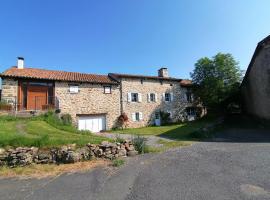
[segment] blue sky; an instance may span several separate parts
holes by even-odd
[[[194,1],[188,0],[184,1],[178,0],[106,0],[48,0],[44,1],[30,0],[2,0],[0,4],[0,72],[16,64],[16,56],[24,56],[26,66],[61,70],[103,74],[113,72],[156,75],[158,67],[167,66],[172,77],[189,78],[189,74],[194,68],[194,64],[200,57],[212,56],[219,52],[230,53],[238,60],[242,69],[246,68],[258,42],[265,37],[270,34],[270,11],[270,0],[264,0],[257,1],[251,0],[214,0]]]

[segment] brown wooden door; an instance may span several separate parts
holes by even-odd
[[[42,110],[42,106],[46,105],[48,101],[48,87],[44,86],[28,86],[27,97],[27,110]]]

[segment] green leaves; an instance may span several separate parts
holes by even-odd
[[[225,54],[219,53],[211,59],[206,57],[199,59],[195,65],[195,69],[191,74],[192,80],[195,85],[194,92],[196,96],[200,98],[205,105],[212,108],[216,108],[225,100],[232,94],[237,90],[240,84],[241,76],[240,69],[237,62],[231,54]]]

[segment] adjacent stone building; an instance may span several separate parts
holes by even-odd
[[[192,107],[192,96],[189,92],[189,86],[181,84],[182,79],[178,79],[169,77],[167,68],[161,68],[158,73],[158,76],[129,75],[127,74],[110,74],[108,75],[118,81],[120,85],[121,97],[121,112],[126,113],[129,118],[129,127],[138,127],[150,125],[160,125],[161,119],[160,112],[169,113],[171,120],[175,122],[181,120],[185,117],[187,107]]]
[[[81,130],[90,130],[94,132],[111,129],[118,126],[118,117],[125,112],[129,119],[128,127],[140,127],[150,125],[160,125],[162,120],[160,114],[163,113],[168,113],[171,121],[180,121],[186,119],[193,120],[196,114],[194,108],[190,81],[169,77],[168,68],[161,68],[158,72],[158,76],[151,76],[120,74],[111,73],[107,75],[100,75],[71,72],[57,71],[24,67],[24,58],[18,58],[18,65],[10,68],[0,75],[2,79],[2,100],[6,101],[14,106],[14,110],[21,111],[39,111],[51,109],[56,109],[62,114],[70,114],[75,125]]]
[[[241,85],[241,91],[243,99],[244,105],[244,111],[247,113],[263,119],[270,119],[270,35],[258,43],[257,47],[249,65],[245,76]]]

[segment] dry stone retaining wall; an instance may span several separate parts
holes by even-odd
[[[77,149],[75,145],[64,146],[60,148],[53,148],[48,150],[44,150],[33,147],[19,147],[15,149],[10,149],[6,150],[4,149],[0,149],[0,166],[6,165],[12,167],[21,166],[25,166],[33,163],[40,164],[74,163],[76,162],[94,159],[94,158],[115,159],[121,157],[137,155],[138,153],[134,148],[133,144],[129,140],[122,143],[110,143],[104,140],[100,145],[92,144],[88,144],[85,146]]]

